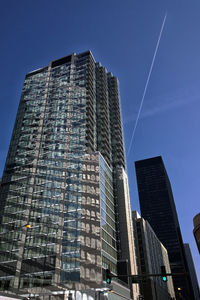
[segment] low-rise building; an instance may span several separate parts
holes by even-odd
[[[200,293],[198,281],[194,264],[193,260],[192,255],[189,244],[188,243],[184,243],[184,246],[185,254],[187,262],[190,275],[192,284],[192,286],[194,293],[195,300],[200,300]]]
[[[134,234],[136,250],[136,255],[138,270],[139,275],[156,274],[161,274],[161,266],[165,266],[166,273],[171,273],[168,256],[167,250],[162,244],[147,221],[140,217],[140,215],[135,211],[132,212]],[[146,277],[146,279],[140,282],[140,292],[144,300],[168,300],[175,299],[174,289],[172,279],[169,275],[167,279],[165,283],[160,276],[156,277]]]

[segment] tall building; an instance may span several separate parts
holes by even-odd
[[[161,156],[138,161],[135,162],[137,181],[141,214],[142,217],[149,222],[155,233],[166,249],[167,249],[172,273],[184,273],[188,272],[188,268],[184,252],[184,248],[179,224],[175,205],[169,179]],[[173,276],[173,281],[175,290],[179,295],[178,288],[185,300],[189,299],[193,300],[194,296],[191,284],[191,280],[189,275],[184,275],[182,276]]]
[[[151,227],[148,222],[141,218],[139,214],[135,211],[133,211],[132,214],[134,234],[136,250],[136,254],[138,269],[138,275],[157,274],[161,273],[161,266],[165,266],[166,273],[171,273],[171,271],[169,263],[168,254],[166,249],[159,240]],[[163,282],[162,277],[150,277],[140,282],[140,292],[144,300],[174,300],[175,296],[172,278],[168,276],[167,282]]]
[[[191,279],[193,290],[194,292],[195,300],[200,300],[200,293],[198,281],[194,264],[193,260],[192,255],[189,244],[188,243],[184,243],[184,247],[186,258],[188,265],[188,267]]]
[[[196,243],[200,254],[200,213],[196,215],[193,219],[194,227],[193,232],[196,242]]]
[[[70,290],[80,291],[93,288],[101,288],[104,277],[105,269],[109,268],[113,275],[117,275],[117,261],[129,260],[130,271],[133,275],[136,271],[136,266],[134,258],[133,238],[131,228],[131,213],[125,160],[119,96],[118,80],[99,63],[96,63],[90,51],[79,54],[72,54],[60,59],[53,61],[47,66],[27,74],[25,80],[9,150],[2,179],[0,198],[1,212],[1,225],[0,280],[2,289],[35,290],[40,287],[50,286],[54,289],[64,288]],[[137,296],[137,287],[134,287],[133,294]],[[123,209],[123,216],[119,216],[119,209]]]

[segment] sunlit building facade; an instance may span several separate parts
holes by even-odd
[[[137,211],[133,211],[132,214],[134,235],[135,241],[136,250],[136,254],[138,269],[138,274],[144,276],[147,274],[161,274],[161,266],[165,266],[166,273],[171,273],[168,255],[167,250],[159,240],[151,227],[148,222],[141,218]],[[158,276],[159,277],[154,277],[146,278],[140,282],[140,292],[144,300],[175,300],[175,296],[172,278],[170,277],[167,278],[167,282],[163,282],[162,278]]]
[[[196,215],[193,219],[194,228],[193,231],[194,237],[196,241],[197,247],[199,251],[200,254],[200,213]]]
[[[188,243],[184,243],[184,247],[186,258],[188,264],[189,274],[190,272],[191,281],[194,293],[194,298],[195,300],[199,300],[200,298],[200,291],[197,276],[193,259],[192,254],[190,249],[190,245]]]
[[[2,289],[31,289],[48,286],[78,290],[102,287],[105,269],[109,268],[113,275],[117,275],[117,260],[128,259],[132,274],[136,273],[136,267],[134,257],[133,239],[130,227],[131,222],[130,199],[127,185],[126,170],[118,84],[117,78],[107,71],[100,63],[96,63],[90,51],[79,54],[73,54],[52,62],[48,66],[26,74],[23,89],[9,150],[2,179],[0,198],[1,212],[0,284]],[[123,207],[125,211],[119,222],[118,207]],[[136,286],[133,293],[137,294]]]

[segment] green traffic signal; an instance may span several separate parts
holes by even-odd
[[[106,269],[106,283],[111,284],[111,274],[109,269]]]
[[[110,278],[107,278],[106,281],[109,285],[111,282]]]
[[[163,276],[162,279],[165,283],[167,281],[167,277],[165,276]]]
[[[164,265],[160,267],[161,269],[162,278],[163,282],[167,282],[167,280],[166,269]]]

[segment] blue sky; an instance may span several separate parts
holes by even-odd
[[[128,149],[135,122],[163,19],[167,10],[167,18],[149,83],[130,153],[127,159],[132,208],[139,210],[134,164],[135,160],[162,155],[172,186],[184,242],[190,244],[199,279],[200,277],[200,259],[192,232],[193,228],[193,218],[200,210],[200,119],[199,115],[200,107],[200,0],[122,0],[61,0],[57,1],[49,0],[8,0],[1,3],[0,20],[1,51],[0,62],[1,67],[0,122],[0,177],[3,169],[22,88],[25,74],[30,71],[46,65],[53,60],[74,52],[78,53],[90,49],[96,60],[100,62],[119,79],[120,87],[126,149]]]

